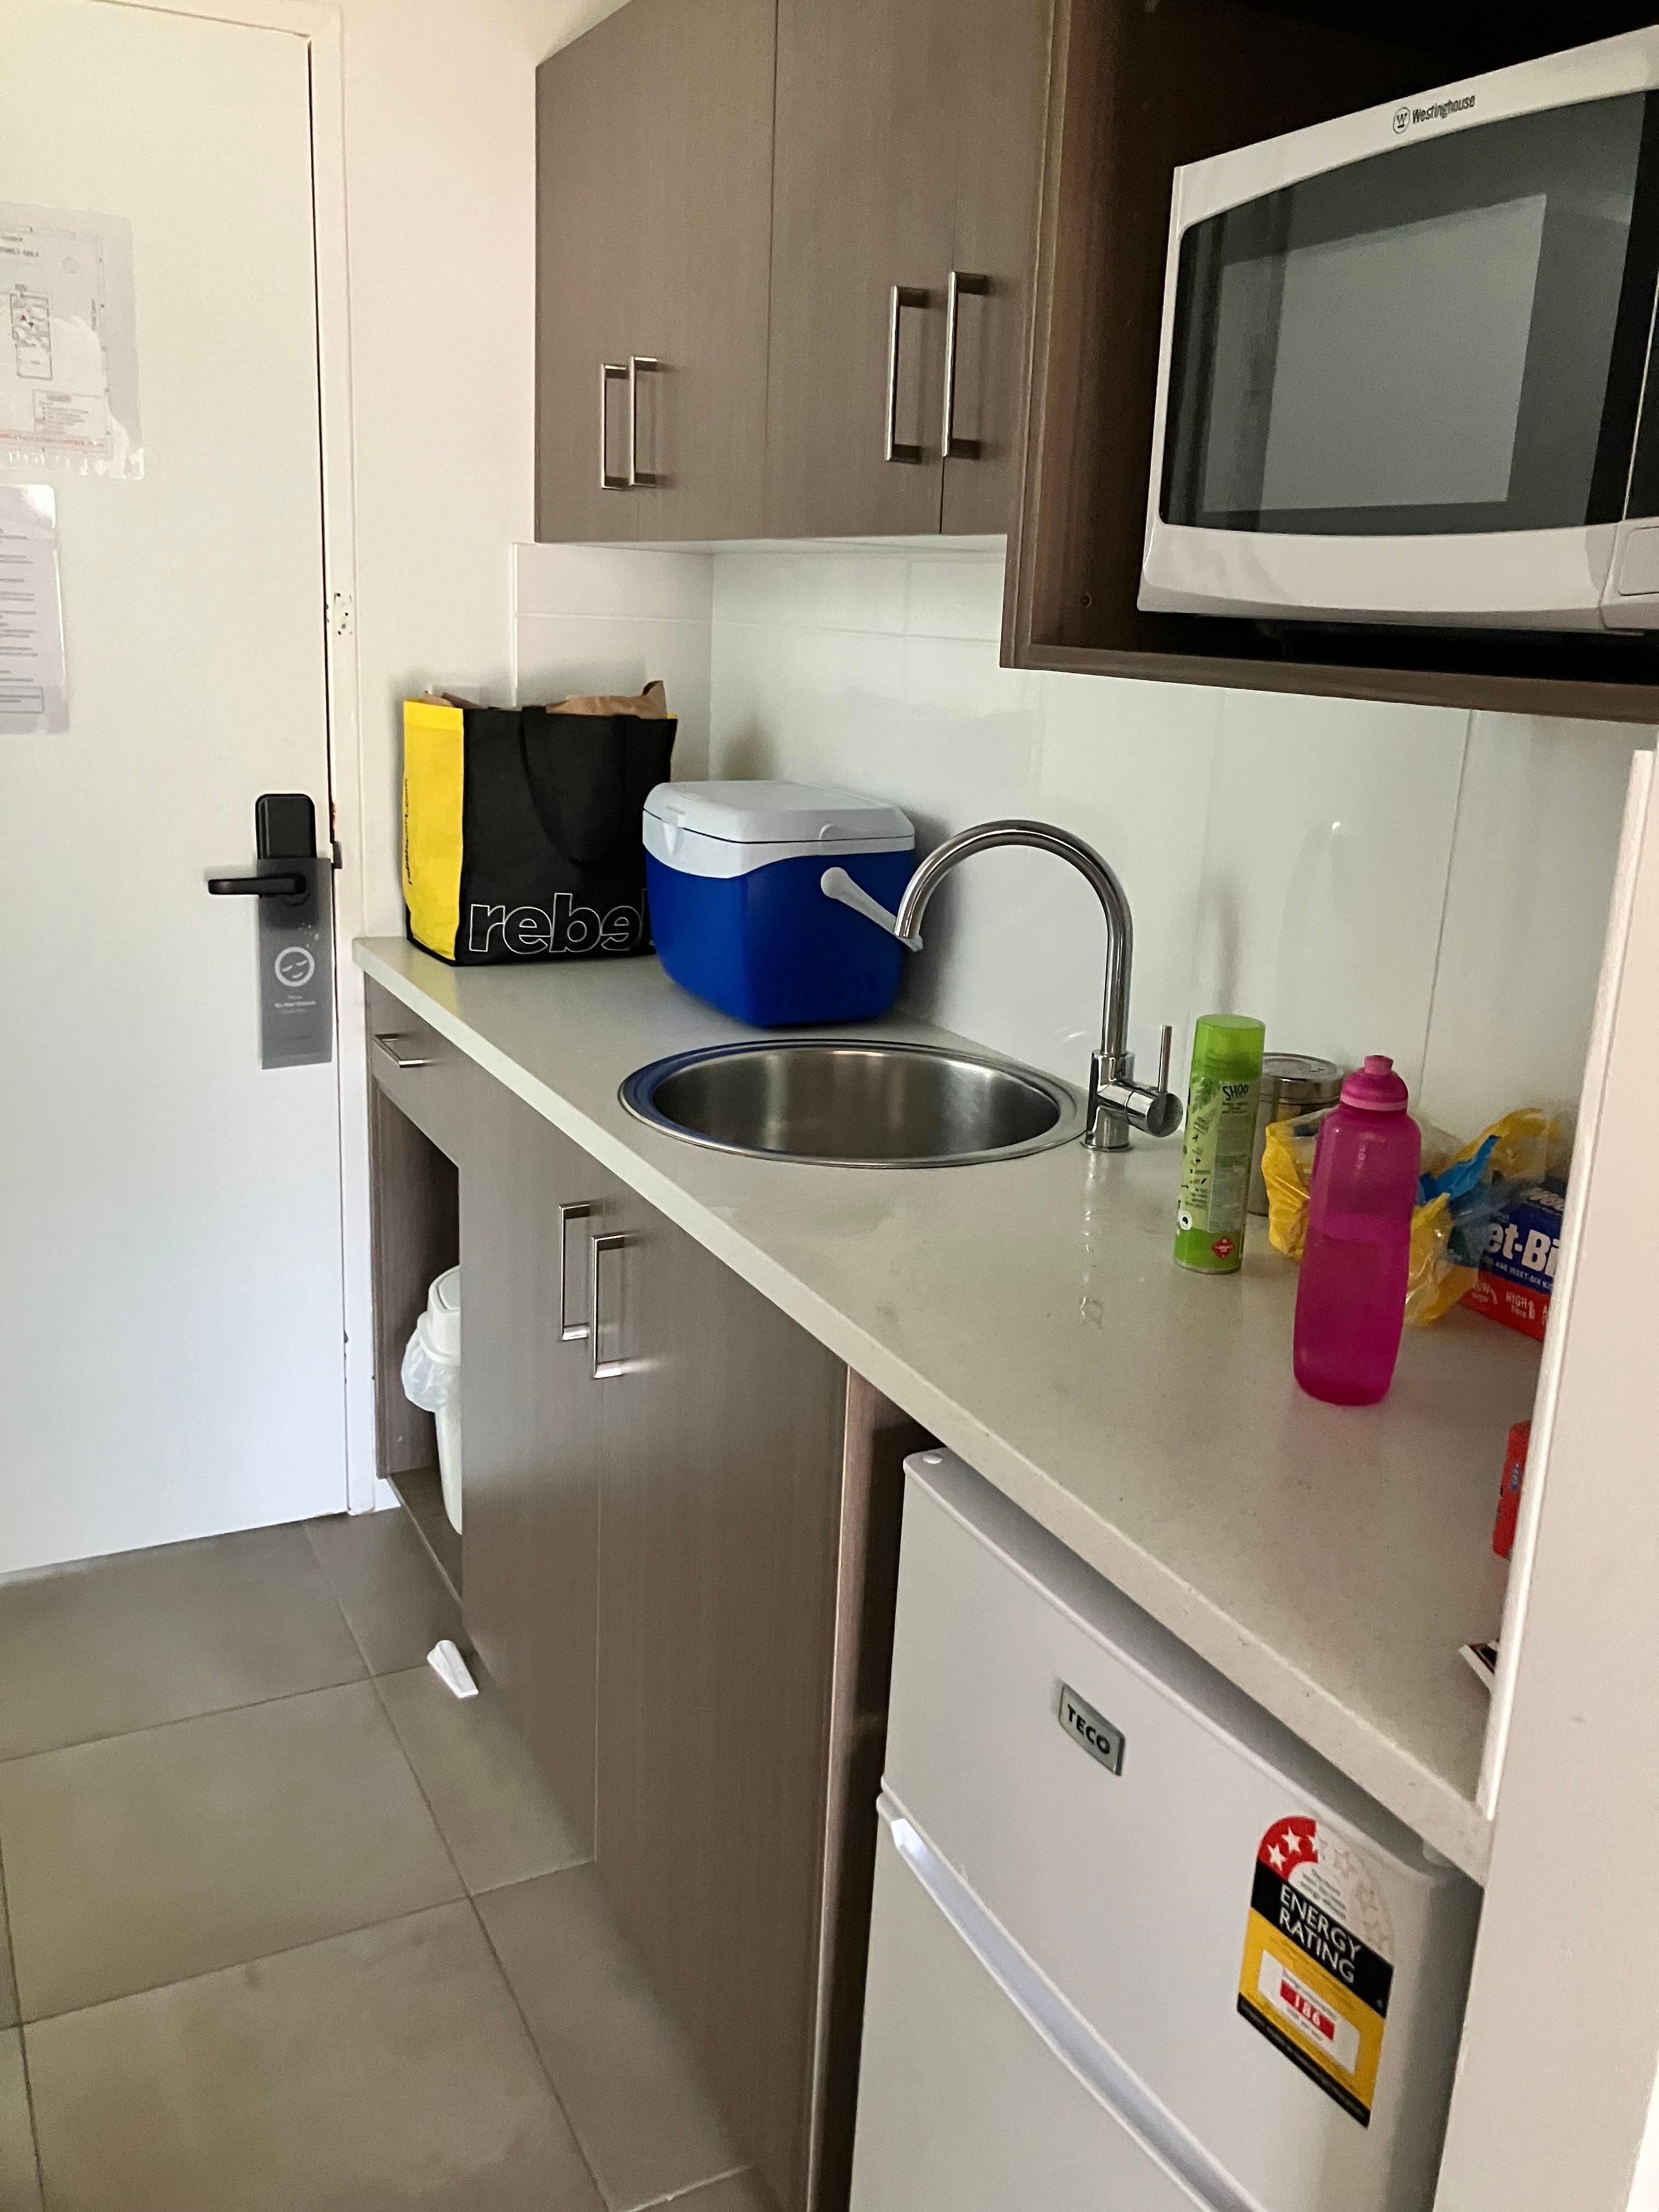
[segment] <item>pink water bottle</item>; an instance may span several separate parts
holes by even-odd
[[[1297,1382],[1312,1395],[1332,1403],[1363,1406],[1380,1401],[1390,1386],[1398,1353],[1408,1281],[1410,1230],[1419,1171],[1420,1135],[1407,1110],[1408,1091],[1387,1056],[1372,1055],[1343,1083],[1340,1103],[1323,1121],[1317,1142],[1295,1320],[1294,1367]]]

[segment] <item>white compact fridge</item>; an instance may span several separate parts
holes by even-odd
[[[872,1919],[851,2199],[857,2212],[1429,2212],[1479,1912],[1476,1887],[951,1455],[941,1450],[908,1460],[894,1669]]]

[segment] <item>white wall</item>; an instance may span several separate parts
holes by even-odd
[[[1353,1062],[1370,1050],[1392,1054],[1430,1116],[1469,1134],[1509,1106],[1577,1098],[1632,749],[1652,732],[1414,708],[1006,671],[996,665],[1002,562],[1000,551],[956,557],[724,556],[714,566],[712,773],[804,775],[876,790],[908,807],[926,844],[980,817],[1024,814],[1059,822],[1095,843],[1122,876],[1137,925],[1131,1041],[1148,1055],[1164,1020],[1174,1024],[1182,1088],[1193,1019],[1209,1009],[1255,1012],[1267,1021],[1271,1047]],[[969,864],[910,973],[908,1002],[936,1020],[1061,1073],[1082,1071],[1099,1019],[1100,921],[1085,887],[1042,855],[994,854]]]
[[[1000,544],[971,551],[809,548],[683,555],[522,547],[516,562],[520,696],[665,678],[687,723],[676,775],[780,775],[849,785],[896,799],[913,815],[922,847],[988,816],[1027,815],[1063,823],[1099,848],[1123,878],[1136,923],[1131,1039],[1145,1060],[1164,1021],[1175,1024],[1179,1088],[1195,1015],[1219,1008],[1261,1014],[1273,1047],[1353,1061],[1370,1050],[1392,1054],[1430,1116],[1467,1134],[1511,1105],[1576,1100],[1583,1062],[1631,750],[1654,742],[1648,730],[1002,670],[997,663],[1003,558]],[[1081,1076],[1100,1018],[1100,914],[1082,880],[1044,856],[1007,853],[979,857],[943,889],[928,914],[927,951],[908,969],[907,1003],[930,1019],[1065,1074]]]
[[[513,700],[541,704],[577,694],[637,692],[653,678],[664,681],[672,710],[678,720],[672,772],[680,781],[708,775],[714,562],[705,554],[532,544],[515,549],[511,589],[514,629]]]
[[[398,836],[401,700],[433,685],[500,700],[509,692],[508,548],[533,530],[534,65],[611,10],[617,0],[342,0],[357,539],[356,601],[363,762],[365,919],[371,932],[401,930]]]

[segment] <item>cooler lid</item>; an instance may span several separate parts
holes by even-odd
[[[914,826],[900,808],[884,800],[848,790],[780,781],[756,780],[663,783],[649,793],[645,814],[678,830],[743,846],[778,844],[842,846],[881,841],[914,842]]]

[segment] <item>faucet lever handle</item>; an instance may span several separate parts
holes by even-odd
[[[1151,1085],[1135,1080],[1132,1055],[1126,1053],[1111,1062],[1100,1052],[1093,1056],[1086,1142],[1095,1149],[1116,1151],[1127,1148],[1131,1125],[1158,1139],[1175,1133],[1183,1120],[1182,1103],[1168,1090],[1173,1035],[1171,1025],[1165,1024],[1161,1030],[1158,1077]]]
[[[920,934],[898,937],[897,917],[882,906],[841,866],[826,868],[820,878],[820,890],[824,896],[842,904],[889,933],[912,952],[921,950]]]

